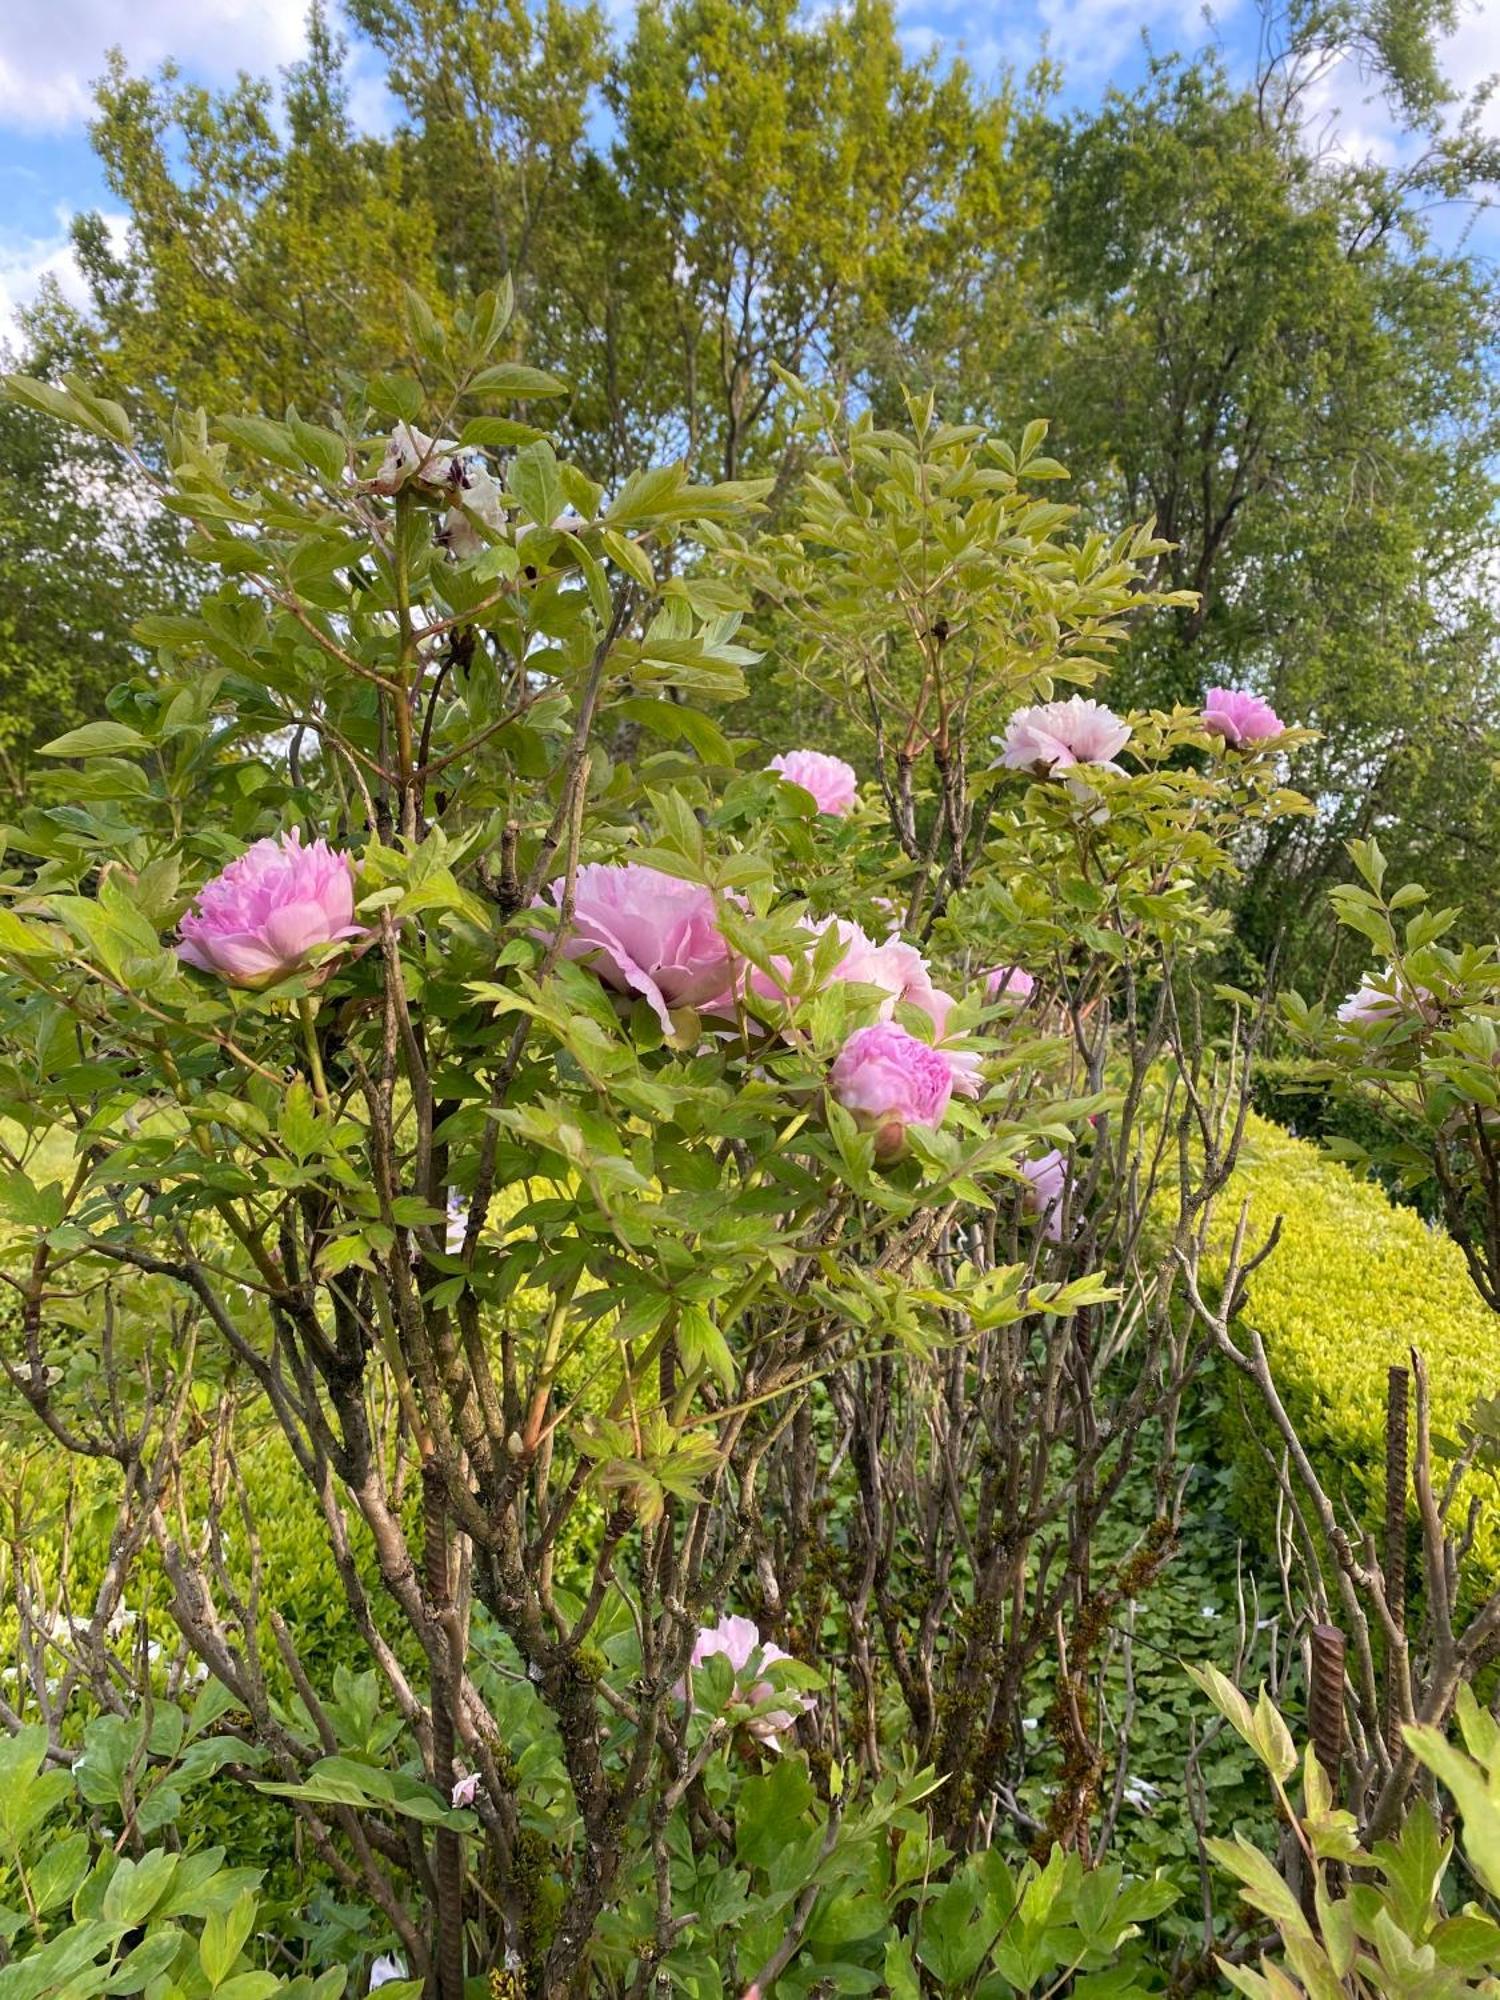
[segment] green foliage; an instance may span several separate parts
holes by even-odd
[[[1432,1185],[1412,1185],[1411,1162],[1424,1137],[1420,1121],[1368,1090],[1340,1087],[1329,1080],[1322,1066],[1305,1056],[1263,1056],[1256,1066],[1252,1082],[1254,1107],[1267,1120],[1290,1130],[1295,1136],[1316,1141],[1347,1162],[1358,1160],[1377,1177],[1392,1200],[1413,1207],[1429,1221],[1437,1215],[1439,1203]]]
[[[1268,1921],[1275,1942],[1259,1956],[1260,1970],[1224,1957],[1217,1962],[1226,1980],[1251,2000],[1277,2000],[1351,1992],[1395,2000],[1418,1993],[1448,1996],[1492,1992],[1500,1969],[1500,1925],[1483,1900],[1459,1901],[1469,1881],[1492,1898],[1500,1888],[1500,1815],[1495,1786],[1500,1749],[1495,1723],[1465,1688],[1457,1700],[1462,1749],[1432,1726],[1409,1727],[1404,1734],[1416,1757],[1441,1783],[1457,1807],[1454,1833],[1446,1835],[1427,1800],[1418,1801],[1397,1834],[1362,1848],[1353,1817],[1338,1808],[1332,1787],[1310,1744],[1300,1760],[1290,1732],[1263,1690],[1254,1710],[1235,1686],[1215,1670],[1193,1673],[1201,1689],[1259,1756],[1299,1850],[1299,1872],[1307,1886],[1300,1897],[1268,1854],[1242,1837],[1209,1841],[1211,1857],[1237,1885],[1247,1907]],[[1301,1766],[1300,1797],[1291,1785]]]
[[[1461,137],[1415,148],[1409,177],[1320,155],[1305,94],[1321,57],[1347,35],[1369,61],[1395,10],[1290,8],[1284,50],[1247,89],[1213,59],[1159,58],[1142,87],[1045,129],[1048,198],[1039,231],[1036,324],[998,355],[981,343],[967,354],[1053,418],[1057,452],[1121,523],[1150,516],[1171,549],[1163,580],[1195,596],[1172,616],[1141,628],[1118,676],[1135,701],[1160,705],[1197,700],[1210,684],[1256,687],[1282,715],[1322,732],[1299,759],[1299,782],[1321,803],[1317,824],[1286,823],[1245,847],[1248,879],[1236,898],[1242,939],[1263,965],[1273,947],[1321,972],[1334,939],[1319,922],[1321,886],[1343,866],[1341,842],[1379,822],[1409,871],[1494,913],[1495,630],[1488,576],[1495,502],[1496,381],[1489,290],[1480,268],[1428,239],[1423,194],[1493,174],[1493,150]],[[965,386],[972,408],[989,408],[984,382]],[[1400,39],[1410,61],[1422,43],[1418,31]]]
[[[0,1986],[6,2000],[54,2000],[89,1992],[215,1995],[217,2000],[338,2000],[345,1978],[338,1968],[315,1980],[273,1971],[275,1939],[263,1935],[256,1871],[226,1865],[223,1847],[177,1845],[183,1792],[224,1763],[254,1752],[235,1738],[210,1735],[215,1709],[202,1702],[184,1731],[182,1711],[170,1707],[136,1721],[101,1717],[85,1734],[82,1753],[72,1765],[51,1761],[46,1728],[26,1727],[0,1741],[0,1936],[6,1952]],[[135,1783],[152,1753],[158,1760],[155,1784]],[[127,1824],[123,1832],[101,1832],[100,1812]]]
[[[1495,623],[1486,571],[1495,501],[1494,330],[1484,269],[1428,232],[1433,203],[1484,197],[1497,152],[1442,82],[1438,56],[1448,4],[1287,4],[1272,10],[1261,74],[1241,84],[1215,58],[1155,58],[1140,89],[1062,119],[1050,110],[1051,71],[984,85],[961,63],[909,58],[886,0],[806,16],[778,0],[662,0],[615,38],[600,8],[358,0],[351,18],[379,53],[404,119],[387,139],[353,128],[345,52],[315,7],[306,59],[278,86],[246,80],[224,95],[111,69],[93,132],[114,199],[131,219],[122,245],[92,216],[74,230],[92,301],[85,319],[51,295],[26,323],[34,373],[82,363],[130,397],[331,416],[357,375],[415,360],[403,286],[445,327],[464,292],[509,283],[529,355],[568,386],[556,433],[589,475],[612,482],[667,457],[711,476],[776,475],[775,505],[790,494],[801,448],[777,372],[790,370],[899,422],[903,384],[937,385],[948,413],[1005,429],[1019,410],[1043,410],[1101,529],[1117,535],[1154,516],[1163,582],[1185,594],[1171,618],[1139,624],[1120,670],[1130,699],[1170,710],[1215,682],[1256,686],[1322,740],[1301,750],[1304,788],[1324,804],[1319,823],[1247,833],[1236,910],[1246,957],[1325,968],[1332,938],[1308,917],[1348,838],[1381,820],[1408,871],[1500,910],[1495,848]],[[1355,63],[1411,129],[1410,157],[1391,169],[1329,155],[1309,100],[1327,62]],[[822,740],[844,724],[800,681],[789,711]]]
[[[954,1743],[984,1717],[964,1682],[985,1621],[956,1622],[935,1660],[947,1770],[911,1753],[888,1695],[872,1705],[873,1751],[851,1758],[833,1734],[766,1764],[764,1741],[838,1712],[825,1672],[775,1653],[745,1686],[717,1659],[682,1697],[695,1634],[746,1596],[760,1472],[836,1407],[823,1378],[899,1357],[921,1395],[964,1326],[1029,1346],[1120,1299],[1084,1237],[1039,1269],[1016,1190],[1022,1149],[1074,1136],[1112,1101],[1067,1037],[928,990],[925,960],[903,943],[903,992],[831,977],[843,937],[809,929],[826,912],[876,914],[894,890],[967,943],[1017,932],[1089,996],[1217,939],[1210,889],[1235,826],[1302,808],[1265,757],[1192,764],[1209,746],[1194,715],[1138,717],[1131,764],[1071,787],[1013,774],[1004,819],[974,821],[965,760],[1022,697],[1098,676],[1149,588],[1150,537],[1077,537],[1072,509],[1040,499],[1042,425],[1014,444],[945,425],[919,400],[903,437],[789,385],[824,453],[792,534],[750,547],[764,481],[694,485],[680,464],[631,475],[610,494],[511,412],[557,389],[549,374],[505,358],[513,300],[505,287],[439,318],[408,292],[403,328],[425,372],[360,382],[355,420],[186,415],[142,448],[130,412],[78,381],[12,380],[10,397],[139,455],[212,582],[196,610],[142,621],[158,671],[42,747],[56,769],[23,817],[4,907],[5,1246],[23,1301],[10,1385],[42,1432],[101,1467],[98,1518],[58,1568],[20,1557],[14,1629],[32,1704],[83,1742],[85,1781],[141,1828],[230,1814],[187,1734],[179,1660],[153,1657],[146,1632],[166,1626],[209,1669],[244,1748],[217,1775],[254,1795],[243,1838],[290,1811],[317,1853],[317,1900],[289,1931],[309,1971],[395,1940],[425,1977],[435,1936],[519,1959],[541,1992],[588,1975],[626,1991],[644,1955],[709,1994],[766,1972],[792,1991],[927,1976],[984,1993],[1101,1972],[1175,1891],[1057,1860],[1013,1869]],[[868,805],[823,838],[803,793],[747,771],[720,720],[760,663],[742,608],[755,585],[844,682],[879,645],[868,604],[877,590],[905,621],[875,696],[909,753],[887,834]],[[242,986],[191,969],[165,942],[201,882],[253,841],[290,825],[326,829],[357,854],[351,886],[366,949],[331,943]],[[630,1004],[534,905],[540,886],[624,857],[709,892],[729,986],[671,1011]],[[994,1102],[956,1101],[885,1167],[856,1117],[827,1096],[828,1066],[855,1026],[896,1010],[927,1038],[976,1038],[961,1075]],[[956,1236],[959,1262],[931,1255],[933,1219],[1010,1212],[1011,1254]],[[835,1632],[833,1532],[795,1619]],[[1040,1597],[1014,1655],[1024,1671],[1056,1614]],[[55,1641],[46,1614],[81,1591],[96,1609]],[[140,1645],[110,1650],[128,1573]],[[738,1517],[722,1574],[696,1554]],[[450,1518],[469,1554],[433,1578]],[[118,1713],[126,1691],[153,1719],[140,1743]],[[818,1519],[854,1518],[843,1471]],[[452,1804],[457,1731],[475,1800]],[[655,747],[612,757],[621,719]],[[479,1219],[451,1236],[455,1194]]]

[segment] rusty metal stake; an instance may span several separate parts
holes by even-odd
[[[439,1660],[433,1663],[431,1679],[432,1752],[435,1785],[447,1795],[454,1782],[455,1733],[453,1707],[456,1694],[450,1663],[441,1658],[447,1642],[441,1627],[451,1604],[448,1517],[442,1473],[432,1460],[423,1464],[425,1595],[439,1625]],[[433,1970],[429,1985],[433,2000],[464,2000],[463,1868],[460,1835],[443,1827],[433,1834],[433,1871],[437,1896],[438,1935],[434,1941]]]
[[[1407,1516],[1409,1372],[1403,1365],[1389,1368],[1386,1419],[1384,1555],[1384,1582],[1388,1607],[1395,1626],[1404,1634],[1407,1608]],[[1388,1643],[1385,1683],[1385,1733],[1387,1746],[1393,1761],[1403,1753],[1401,1733],[1403,1706],[1400,1683],[1405,1668],[1400,1649]]]
[[[1319,1624],[1311,1628],[1311,1678],[1309,1708],[1309,1724],[1314,1751],[1327,1776],[1337,1804],[1344,1729],[1345,1636],[1337,1626]]]

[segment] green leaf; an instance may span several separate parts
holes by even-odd
[[[21,919],[7,906],[0,902],[0,956],[29,957],[56,957],[60,947],[43,931]]]
[[[565,498],[555,454],[550,443],[542,439],[518,451],[507,477],[507,486],[533,525],[547,528],[564,511]]]
[[[489,416],[472,418],[463,426],[459,440],[460,446],[496,449],[509,449],[537,442],[544,434],[533,427],[512,419]]]
[[[1284,1721],[1270,1700],[1266,1689],[1261,1687],[1254,1713],[1254,1740],[1268,1769],[1279,1779],[1284,1780],[1296,1769],[1297,1755],[1291,1735]]]
[[[607,527],[601,537],[604,550],[616,564],[635,580],[647,593],[654,593],[658,584],[649,554],[635,541]]]
[[[211,1988],[217,1988],[227,1978],[240,1954],[252,1928],[258,1905],[254,1895],[247,1893],[240,1896],[227,1912],[211,1912],[205,1922],[199,1944],[200,1963]]]
[[[675,504],[688,486],[686,471],[679,463],[668,466],[635,471],[628,477],[616,498],[603,516],[604,523],[613,530],[625,525],[649,522],[678,511]]]
[[[545,371],[516,362],[503,362],[486,368],[473,377],[468,386],[469,394],[519,398],[559,396],[568,393],[567,384]]]
[[[39,1188],[19,1169],[0,1180],[0,1213],[24,1228],[45,1230],[55,1228],[63,1219],[65,1211],[65,1193],[60,1183],[50,1182]]]
[[[90,1863],[90,1843],[87,1834],[81,1832],[50,1844],[30,1876],[30,1890],[37,1909],[44,1914],[61,1904],[70,1902],[87,1873]]]
[[[159,1978],[171,1968],[181,1952],[184,1940],[182,1932],[174,1928],[154,1930],[133,1949],[101,1989],[107,1994],[128,1995],[141,1992],[153,1981]]]
[[[751,1866],[768,1867],[775,1858],[805,1831],[804,1818],[814,1803],[815,1793],[801,1764],[789,1758],[779,1763],[768,1775],[747,1780],[742,1790],[736,1815],[736,1849],[740,1859]]]
[[[1270,1859],[1241,1836],[1237,1835],[1233,1840],[1212,1839],[1206,1842],[1207,1850],[1215,1860],[1242,1884],[1246,1901],[1270,1917],[1288,1934],[1301,1938],[1311,1938],[1309,1926],[1296,1897]]]
[[[892,2000],[921,2000],[921,1987],[909,1944],[903,1937],[892,1936],[886,1940],[884,1963],[884,1978]]]
[[[177,1857],[166,1850],[156,1849],[148,1852],[139,1862],[126,1858],[119,1860],[104,1895],[101,1914],[106,1918],[130,1928],[141,1923],[168,1892],[177,1866]]]
[[[232,1977],[217,1989],[217,2000],[269,2000],[269,1996],[278,1990],[280,1982],[275,1974],[264,1970],[250,1970]]]
[[[70,731],[41,746],[41,754],[62,758],[84,758],[117,754],[122,751],[150,748],[150,740],[132,726],[110,719],[100,719]]]
[[[677,1328],[677,1341],[685,1367],[691,1371],[701,1367],[713,1375],[727,1394],[732,1394],[736,1383],[736,1370],[732,1354],[723,1334],[702,1306],[686,1305],[680,1311]]]

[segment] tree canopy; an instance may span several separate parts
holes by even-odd
[[[596,5],[350,0],[350,22],[381,56],[399,117],[387,137],[358,130],[350,112],[347,51],[315,0],[305,58],[274,81],[247,78],[223,93],[113,63],[98,91],[94,141],[128,225],[120,242],[92,215],[74,225],[91,304],[81,315],[47,295],[26,324],[35,372],[82,366],[128,400],[318,415],[331,383],[415,362],[402,301],[413,289],[444,324],[461,294],[508,279],[517,302],[513,348],[569,386],[548,417],[581,466],[611,488],[644,464],[675,456],[701,477],[771,476],[771,514],[785,508],[800,462],[781,380],[790,371],[836,390],[849,407],[899,415],[906,389],[932,389],[947,417],[1001,426],[1042,413],[1092,515],[1119,526],[1150,514],[1166,543],[1157,582],[1194,600],[1138,631],[1120,685],[1146,706],[1198,699],[1211,684],[1250,685],[1323,736],[1298,773],[1323,806],[1315,831],[1289,821],[1246,850],[1240,936],[1257,960],[1279,942],[1318,956],[1327,940],[1306,918],[1352,836],[1374,830],[1440,894],[1452,869],[1500,915],[1500,861],[1491,832],[1496,740],[1490,575],[1497,426],[1494,294],[1480,260],[1430,229],[1433,206],[1484,201],[1496,180],[1495,146],[1455,103],[1434,51],[1453,14],[1446,4],[1295,4],[1269,14],[1257,72],[1234,76],[1217,55],[1155,57],[1139,88],[1063,114],[1047,69],[986,84],[961,62],[907,52],[889,0],[804,15],[785,0],[650,0],[620,29]],[[1310,110],[1315,84],[1337,62],[1357,62],[1406,124],[1400,164],[1384,167],[1338,153]],[[779,698],[762,679],[745,716]]]

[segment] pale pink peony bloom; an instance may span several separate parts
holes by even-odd
[[[948,1018],[956,1002],[952,995],[929,985],[921,999],[912,1003],[920,1006],[933,1022],[935,1045],[948,1064],[954,1093],[965,1098],[978,1098],[983,1088],[982,1069],[983,1056],[979,1051],[949,1045]]]
[[[994,1004],[1003,1001],[1019,1009],[1030,999],[1035,989],[1035,979],[1021,967],[1000,965],[990,969],[985,976],[985,990],[987,1002]]]
[[[432,438],[408,423],[399,423],[388,438],[384,459],[374,477],[367,483],[370,490],[388,496],[393,495],[411,480],[434,486],[450,483],[450,464],[461,457],[460,448],[454,440]]]
[[[1062,1153],[1055,1148],[1039,1158],[1022,1160],[1019,1165],[1027,1183],[1023,1196],[1023,1204],[1028,1212],[1040,1218],[1045,1236],[1053,1242],[1061,1240],[1063,1207],[1068,1183],[1067,1165]]]
[[[858,788],[857,774],[847,762],[837,757],[812,750],[798,750],[773,757],[766,768],[811,794],[820,814],[843,816],[856,803]]]
[[[1202,720],[1205,729],[1222,737],[1230,747],[1252,746],[1273,739],[1284,733],[1286,726],[1266,701],[1247,691],[1211,687],[1205,698]]]
[[[315,947],[365,936],[365,929],[354,922],[354,870],[350,856],[331,849],[322,838],[305,847],[297,829],[255,843],[200,890],[196,907],[180,919],[178,957],[239,987],[264,988],[298,971]]]
[[[472,456],[458,456],[449,461],[447,485],[452,494],[452,503],[444,515],[435,539],[458,561],[469,561],[490,546],[505,530],[508,524],[501,489],[483,463]]]
[[[469,1809],[474,1807],[481,1782],[479,1774],[469,1774],[457,1780],[453,1786],[451,1796],[451,1804],[454,1809]]]
[[[1100,702],[1076,695],[1069,699],[1025,708],[1012,716],[1006,730],[1000,762],[1006,767],[1033,771],[1043,776],[1086,764],[1119,770],[1112,760],[1131,737],[1131,727]]]
[[[1393,968],[1388,967],[1377,977],[1366,976],[1357,990],[1343,1001],[1337,1011],[1337,1020],[1346,1025],[1363,1025],[1392,1020],[1411,1010],[1413,996],[1417,1010],[1425,1016],[1436,1011],[1438,1004],[1432,992],[1424,987],[1417,987],[1411,995],[1399,983]]]
[[[917,1005],[933,1019],[935,1028],[953,1002],[933,987],[928,964],[919,951],[894,932],[878,943],[869,937],[857,923],[839,917],[809,920],[804,926],[817,941],[833,929],[845,948],[829,975],[832,979],[873,987],[888,996],[880,1010],[880,1019],[890,1019],[898,1003]],[[792,959],[778,955],[771,962],[777,975],[773,978],[756,968],[749,975],[750,988],[761,997],[789,1000],[796,977]],[[809,946],[808,956],[817,948]]]
[[[829,1089],[835,1100],[852,1113],[861,1128],[874,1134],[876,1157],[885,1162],[900,1156],[909,1125],[937,1128],[946,1112],[955,1085],[950,1056],[915,1037],[894,1022],[881,1022],[850,1034],[829,1072]]]
[[[611,989],[645,998],[668,1035],[672,1032],[671,1010],[703,1006],[723,999],[732,990],[738,972],[720,928],[713,891],[638,863],[604,864],[587,864],[577,871],[572,929],[562,948],[566,956],[586,964]],[[549,886],[553,907],[561,904],[564,886],[561,877]]]
[[[1400,1001],[1389,992],[1383,991],[1367,977],[1356,991],[1346,997],[1337,1010],[1336,1018],[1340,1023],[1360,1025],[1394,1017],[1401,1011]]]
[[[933,1024],[934,1040],[941,1043],[946,1036],[948,1015],[955,1003],[953,996],[934,986],[926,958],[894,930],[880,943],[870,938],[857,923],[835,917],[809,921],[805,926],[817,940],[833,929],[845,947],[829,976],[832,980],[869,986],[887,997],[878,1004],[877,1020],[892,1021],[898,1005],[909,1005],[924,1013]],[[748,987],[761,998],[789,1000],[794,983],[794,968],[792,959],[778,955],[771,961],[777,975],[773,978],[755,967],[748,974]],[[974,1052],[944,1049],[955,1091],[965,1096],[979,1095],[981,1057]]]
[[[685,1699],[691,1685],[691,1669],[704,1666],[711,1657],[726,1656],[735,1677],[735,1697],[747,1706],[759,1706],[777,1694],[769,1680],[749,1677],[750,1662],[754,1660],[760,1669],[793,1657],[770,1641],[762,1642],[757,1625],[748,1618],[726,1614],[716,1627],[700,1629],[691,1654],[688,1681],[677,1683],[676,1694]],[[789,1695],[793,1708],[770,1710],[751,1719],[747,1726],[753,1736],[774,1747],[778,1736],[792,1728],[797,1716],[813,1706],[810,1696]]]

